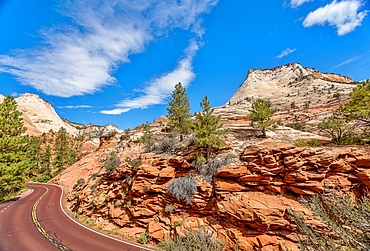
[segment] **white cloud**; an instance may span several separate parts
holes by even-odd
[[[185,51],[185,56],[178,64],[176,68],[171,72],[164,74],[158,78],[152,79],[148,82],[147,86],[141,91],[144,95],[131,99],[124,100],[115,106],[118,108],[110,110],[104,110],[100,112],[104,114],[118,115],[129,111],[133,109],[144,109],[150,106],[159,104],[164,103],[167,98],[172,92],[175,85],[180,81],[184,87],[187,87],[191,81],[195,78],[195,74],[192,68],[192,61],[199,47],[198,43],[191,39],[189,47]]]
[[[285,49],[285,50],[281,52],[282,53],[274,58],[279,58],[279,59],[284,57],[296,51],[296,48],[292,49],[289,48]]]
[[[341,36],[353,31],[358,26],[360,26],[362,21],[366,16],[368,11],[358,12],[360,7],[363,5],[363,2],[359,0],[345,0],[338,2],[335,0],[333,2],[317,9],[314,11],[309,13],[303,22],[303,27],[310,27],[314,25],[323,25],[327,23],[337,29],[337,33]]]
[[[291,0],[290,4],[292,8],[297,8],[301,6],[303,4],[307,2],[313,1],[311,0]]]
[[[63,109],[78,109],[85,108],[83,109],[88,108],[92,108],[92,106],[88,105],[79,105],[71,106],[73,105],[70,105],[66,106],[58,106],[58,108]]]
[[[16,50],[10,55],[0,55],[0,71],[14,75],[20,83],[30,86],[46,94],[55,96],[66,97],[93,93],[105,86],[117,82],[112,73],[120,64],[129,62],[129,56],[135,53],[143,52],[147,44],[157,36],[164,35],[175,28],[190,30],[201,37],[204,31],[201,25],[201,15],[210,11],[211,8],[217,4],[218,0],[184,0],[180,2],[171,0],[121,0],[109,1],[93,0],[89,1],[80,0],[76,1],[66,1],[64,8],[61,12],[73,20],[73,25],[62,25],[55,29],[44,30],[42,34],[44,41],[39,47],[31,49]]]

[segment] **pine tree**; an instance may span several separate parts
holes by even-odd
[[[208,160],[212,150],[222,147],[226,145],[225,141],[220,137],[228,132],[221,127],[223,126],[220,122],[222,116],[217,116],[213,115],[214,109],[210,107],[210,103],[207,96],[205,96],[200,104],[202,111],[195,114],[194,129],[195,134],[194,139],[196,146],[204,148],[206,151],[206,159]]]
[[[172,130],[180,134],[180,141],[183,141],[183,136],[188,134],[191,128],[191,124],[190,103],[185,89],[182,85],[180,81],[179,83],[175,85],[175,89],[172,93],[167,109],[168,113],[168,117],[170,120],[169,125]]]
[[[51,167],[52,167],[51,163],[52,157],[52,153],[50,145],[47,145],[42,155],[41,156],[40,164],[41,170],[40,170],[42,174],[50,176],[51,174]]]
[[[6,199],[8,196],[17,192],[22,188],[30,168],[30,164],[26,155],[26,146],[28,137],[23,135],[26,130],[23,124],[22,113],[17,110],[17,104],[15,100],[12,96],[8,95],[0,105],[0,201]]]
[[[349,95],[351,99],[349,102],[342,107],[338,109],[337,113],[341,114],[345,114],[347,120],[358,120],[364,122],[368,126],[370,126],[370,80],[366,80],[366,81],[359,84],[353,89]]]
[[[270,128],[270,129],[274,129],[276,126],[276,121],[272,119],[271,118],[275,112],[276,110],[272,108],[270,102],[266,101],[262,99],[258,99],[253,102],[252,107],[252,108],[248,117],[251,121],[254,128],[257,128],[261,130],[263,138],[264,137],[266,137],[266,130]]]
[[[54,151],[55,156],[54,159],[53,164],[55,168],[56,166],[56,174],[60,173],[62,171],[69,165],[73,164],[76,156],[76,153],[73,151],[72,146],[69,145],[69,135],[66,130],[65,128],[61,128],[58,132],[55,140]]]
[[[41,155],[41,147],[40,142],[37,137],[33,136],[29,136],[28,138],[27,151],[27,158],[29,161],[31,165],[31,170],[30,170],[33,175],[41,173],[40,172],[39,167],[40,169]]]

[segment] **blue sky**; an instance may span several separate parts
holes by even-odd
[[[181,82],[187,89],[193,113],[200,110],[199,103],[207,94],[213,107],[226,103],[244,80],[248,71],[253,68],[262,69],[271,68],[296,61],[303,66],[348,76],[359,82],[370,77],[370,0],[339,0],[335,1],[317,0],[144,0],[113,0],[109,1],[89,0],[71,0],[67,1],[51,0],[0,0],[0,93],[4,95],[11,94],[16,96],[26,92],[35,93],[52,104],[60,116],[74,122],[104,125],[109,123],[117,125],[120,129],[131,128],[166,114],[167,102],[175,84]]]

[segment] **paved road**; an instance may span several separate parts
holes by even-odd
[[[34,190],[29,195],[12,203],[9,203],[0,209],[0,251],[45,251],[53,251],[57,250],[70,251],[116,251],[120,250],[125,251],[151,250],[139,246],[134,243],[125,242],[90,230],[74,221],[67,216],[61,207],[61,203],[62,189],[54,185],[38,184],[28,184],[29,189]]]

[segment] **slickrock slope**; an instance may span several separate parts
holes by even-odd
[[[22,113],[22,114],[24,125],[26,128],[27,129],[26,134],[34,136],[41,135],[41,133],[38,129],[33,123],[28,116],[24,113]],[[5,98],[4,96],[0,94],[0,103],[2,103],[3,102]]]
[[[207,226],[215,232],[227,245],[227,250],[233,250],[238,246],[240,250],[282,250],[286,246],[292,250],[297,250],[295,232],[295,228],[287,214],[288,207],[305,214],[306,220],[316,225],[318,231],[324,231],[324,226],[306,209],[297,203],[297,196],[308,195],[323,191],[324,185],[335,186],[359,196],[365,189],[370,187],[370,158],[369,149],[357,147],[321,148],[298,148],[291,145],[268,140],[258,143],[250,143],[243,146],[232,145],[220,151],[218,159],[230,155],[233,162],[216,170],[212,183],[206,182],[203,176],[198,174],[192,164],[197,153],[193,147],[185,148],[173,155],[148,153],[143,155],[141,145],[119,134],[113,137],[103,139],[97,151],[85,157],[57,177],[53,182],[72,188],[79,178],[84,178],[86,183],[75,188],[68,197],[71,209],[81,215],[89,216],[96,220],[98,227],[108,231],[118,231],[120,235],[136,239],[147,230],[155,241],[181,233],[190,227]],[[192,198],[192,205],[187,205],[184,200],[179,201],[167,192],[168,185],[177,178],[192,174],[197,182],[197,191]],[[121,166],[111,173],[106,173],[103,162],[112,151],[120,155]],[[140,166],[134,165],[132,161],[141,162]]]
[[[288,116],[290,112],[300,113],[309,115],[311,120],[316,122],[326,117],[342,103],[348,101],[348,94],[355,86],[351,78],[337,74],[333,74],[321,73],[315,69],[305,68],[296,62],[271,69],[263,70],[259,70],[253,69],[249,71],[245,80],[230,100],[223,106],[216,108],[216,113],[222,115],[225,120],[230,119],[234,120],[237,119],[245,120],[248,112],[254,100],[258,98],[271,101],[273,107],[279,109],[277,116],[283,119]]]
[[[46,101],[42,99],[37,95],[28,93],[26,93],[16,98],[16,100],[18,105],[18,109],[28,117],[33,123],[40,132],[48,132],[49,130],[58,131],[63,126],[69,134],[76,135],[78,131],[77,129],[65,123],[58,115],[55,111],[51,104]]]

